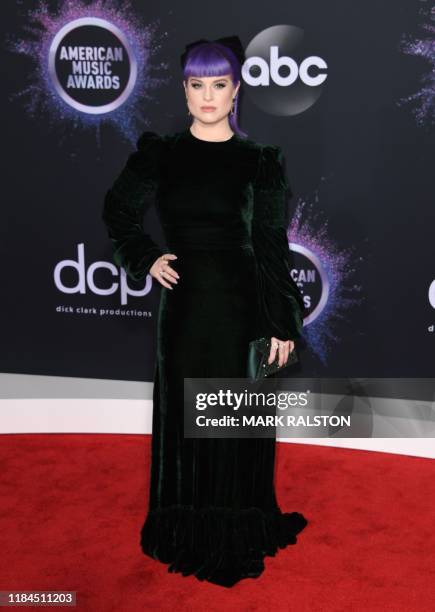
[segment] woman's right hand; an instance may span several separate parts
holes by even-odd
[[[169,264],[169,260],[177,259],[177,256],[171,253],[166,253],[162,255],[154,262],[149,271],[152,277],[159,281],[161,285],[172,290],[174,290],[170,283],[178,283],[179,275]]]

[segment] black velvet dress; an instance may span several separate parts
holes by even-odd
[[[274,485],[275,439],[255,438],[201,439],[183,438],[184,377],[245,377],[249,341],[266,334],[283,340],[299,338],[303,323],[303,300],[289,272],[292,262],[285,229],[285,194],[290,188],[283,170],[281,148],[270,145],[262,145],[234,134],[228,141],[212,142],[199,139],[188,129],[164,137],[152,132],[143,132],[123,171],[106,194],[103,216],[114,248],[114,260],[134,280],[144,280],[156,258],[169,251],[179,257],[169,263],[180,275],[179,283],[168,289],[162,286],[157,328],[158,338],[153,397],[152,463],[149,508],[141,533],[142,552],[170,566],[168,570],[229,587],[242,578],[259,576],[264,569],[264,555],[274,556],[278,549],[296,543],[296,535],[308,522],[300,512],[282,513],[276,499]],[[154,201],[168,248],[160,248],[143,228],[143,212]]]

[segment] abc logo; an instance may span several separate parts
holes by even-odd
[[[242,77],[246,85],[246,93],[256,105],[269,114],[280,116],[296,115],[303,112],[309,108],[319,99],[328,76],[326,61],[317,53],[312,53],[315,48],[315,44],[307,40],[302,29],[294,26],[281,25],[269,28],[258,34],[249,44],[246,49],[246,60],[242,68]]]
[[[262,57],[252,57],[247,60],[243,67],[243,75],[245,82],[253,86],[269,86],[271,80],[277,85],[285,87],[293,84],[299,77],[303,83],[311,87],[317,86],[324,82],[327,77],[325,73],[320,73],[315,76],[310,76],[309,69],[314,66],[318,68],[325,69],[327,68],[326,62],[321,58],[317,56],[311,56],[303,60],[299,66],[293,58],[285,56],[279,57],[279,50],[277,45],[270,48],[270,60],[269,65]],[[259,76],[252,77],[249,69],[253,66],[257,66],[261,69]],[[289,70],[288,76],[281,76],[279,70],[282,66],[286,66]]]

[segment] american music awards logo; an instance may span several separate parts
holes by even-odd
[[[160,33],[158,21],[149,24],[136,14],[128,0],[119,5],[115,0],[96,0],[86,3],[82,0],[68,0],[60,3],[57,9],[50,10],[47,3],[41,1],[36,8],[26,12],[24,28],[30,35],[20,34],[6,42],[10,50],[25,56],[34,64],[30,71],[26,65],[28,84],[23,83],[22,89],[11,97],[25,106],[29,115],[39,119],[41,115],[46,115],[51,123],[66,131],[79,125],[98,128],[103,122],[112,123],[132,144],[136,141],[138,132],[148,124],[145,113],[157,95],[153,96],[168,79],[165,75],[168,65],[160,61],[156,67],[154,57],[162,46],[166,32]],[[151,76],[153,69],[159,76]]]
[[[67,104],[84,113],[99,114],[113,111],[125,102],[133,90],[137,77],[137,63],[136,58],[125,34],[115,25],[104,19],[93,17],[83,17],[67,24],[59,30],[52,42],[49,53],[49,73],[57,92]]]
[[[293,260],[292,278],[298,286],[303,297],[305,309],[303,333],[311,349],[315,353],[322,363],[326,364],[330,353],[339,339],[342,320],[347,318],[355,307],[360,306],[366,299],[362,285],[358,281],[360,270],[360,263],[363,259],[362,253],[370,256],[366,239],[364,244],[355,244],[344,246],[331,237],[326,214],[319,206],[321,185],[311,197],[300,197],[295,205],[294,213],[286,233]],[[329,179],[321,177],[322,183]]]

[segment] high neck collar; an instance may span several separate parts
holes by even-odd
[[[186,134],[191,141],[201,143],[199,144],[212,145],[224,145],[233,142],[236,138],[236,133],[232,133],[234,134],[228,139],[221,141],[212,141],[206,140],[199,138],[192,133],[190,127],[185,130]]]

